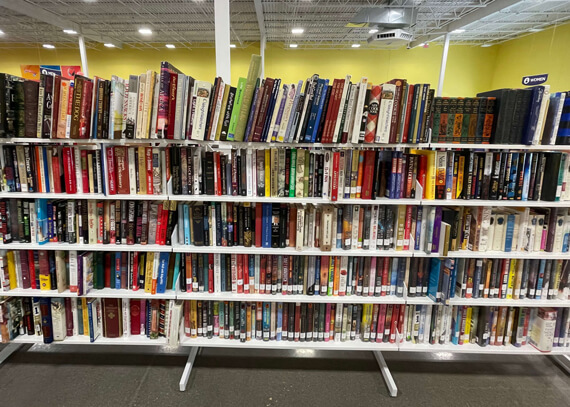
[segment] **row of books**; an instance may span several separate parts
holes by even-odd
[[[39,244],[54,243],[93,244],[121,244],[125,245],[142,244],[171,245],[171,237],[177,221],[177,203],[173,201],[119,201],[24,199],[20,200],[4,199],[0,201],[0,234],[4,245],[14,242]]]
[[[435,171],[431,170],[430,175],[435,174],[435,199],[465,199],[542,201],[565,201],[570,199],[568,184],[570,174],[569,169],[570,159],[567,153],[553,152],[547,153],[527,152],[503,152],[489,153],[442,151],[436,151],[435,156]]]
[[[422,344],[459,345],[476,344],[482,347],[489,346],[510,346],[521,347],[529,344],[543,352],[549,352],[554,347],[570,347],[570,308],[539,308],[517,307],[480,307],[464,306],[442,307],[427,305],[407,305],[404,312],[405,318],[402,331],[406,342],[413,344]]]
[[[181,254],[164,252],[160,253],[150,252],[92,252],[29,250],[0,250],[0,290],[7,291],[18,289],[56,290],[60,293],[68,291],[79,296],[86,295],[93,289],[125,289],[153,294],[164,293],[168,290],[172,290],[181,270]]]
[[[179,342],[179,331],[183,315],[183,301],[153,299],[153,300],[107,298],[51,298],[47,297],[37,298],[21,298],[13,297],[0,299],[0,333],[2,342],[8,342],[20,336],[41,336],[46,344],[72,338],[87,337],[91,343],[101,337],[112,338],[145,335],[151,339],[166,338],[167,343],[172,346],[177,346]]]
[[[434,301],[446,304],[453,298],[485,298],[512,299],[516,300],[523,299],[551,300],[558,299],[566,300],[570,299],[570,264],[568,260],[524,259],[468,259],[464,258],[454,259],[450,258],[442,260],[437,258],[411,258],[407,279],[408,297],[427,296]]]

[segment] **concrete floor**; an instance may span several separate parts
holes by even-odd
[[[399,396],[394,399],[389,396],[375,360],[371,352],[293,351],[275,351],[243,349],[203,349],[197,360],[185,393],[178,392],[178,384],[186,358],[184,349],[172,351],[149,347],[93,346],[37,346],[27,349],[21,349],[0,366],[0,407],[24,406],[28,407],[43,406],[208,406],[370,406],[375,405],[398,406],[570,406],[570,377],[557,367],[549,357],[533,356],[468,355],[406,353],[383,353],[399,389]]]

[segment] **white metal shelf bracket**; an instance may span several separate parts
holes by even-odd
[[[22,344],[14,343],[8,343],[0,353],[0,364],[1,364],[5,361],[15,352],[22,346]]]
[[[388,390],[391,397],[397,397],[398,390],[396,384],[386,363],[381,352],[379,351],[372,351],[376,359]]]
[[[553,360],[557,363],[556,364],[568,374],[570,374],[570,356],[568,355],[552,355]]]
[[[181,392],[185,391],[187,386],[188,381],[194,364],[195,359],[200,348],[192,346],[194,347],[190,347],[190,352],[179,383],[179,388]]]

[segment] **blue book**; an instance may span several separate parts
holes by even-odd
[[[316,256],[315,267],[315,280],[314,295],[320,295],[320,276],[321,260],[321,256]],[[352,257],[349,257],[348,271],[348,275],[347,284],[351,285],[350,284],[351,280],[351,274],[352,260],[351,262]]]
[[[525,157],[524,169],[523,178],[523,187],[522,191],[521,198],[522,201],[526,201],[528,200],[528,196],[530,177],[531,165],[533,157],[533,153],[532,152],[528,152]]]
[[[518,179],[518,169],[519,153],[514,152],[516,153],[512,153],[512,158],[510,170],[509,175],[509,181],[507,195],[507,199],[514,199],[515,195],[516,187]]]
[[[419,111],[415,114],[419,115],[418,126],[417,131],[413,140],[411,141],[414,143],[419,143],[421,139],[421,134],[425,105],[426,105],[430,86],[429,84],[421,84],[421,94],[418,95],[419,99],[418,104]]]
[[[249,135],[251,131],[253,125],[253,121],[257,104],[258,95],[260,90],[260,79],[258,78],[256,82],[255,89],[251,104],[251,108],[250,110],[246,128],[244,135],[244,140],[242,140],[246,142],[251,140],[249,140]]]
[[[262,322],[263,332],[263,340],[265,341],[269,341],[270,337],[270,319],[271,315],[270,310],[270,304],[272,303],[267,302],[263,302]]]
[[[454,298],[455,296],[455,289],[457,281],[457,269],[456,265],[458,260],[456,259],[449,259],[447,260],[451,260],[449,264],[450,269],[451,273],[451,279],[449,287],[448,296],[448,298]]]
[[[414,250],[420,250],[421,232],[421,227],[423,219],[423,206],[418,206],[417,208],[415,237],[414,238]]]
[[[403,159],[403,152],[397,150],[396,155],[397,153],[398,162],[398,167],[396,172],[395,183],[395,189],[394,187],[395,194],[393,198],[394,199],[399,199],[401,195],[402,173],[400,169],[401,169],[401,165],[399,165],[399,164]],[[359,157],[363,157],[362,153]]]
[[[473,299],[480,298],[481,295],[480,290],[481,278],[482,272],[483,262],[480,258],[475,261],[475,267],[473,281],[473,290],[472,295]]]
[[[505,244],[504,251],[507,252],[511,252],[514,231],[516,216],[513,214],[509,214],[507,217],[506,229]]]
[[[275,79],[273,87],[271,96],[269,100],[269,103],[263,129],[261,136],[260,141],[263,142],[267,141],[268,134],[270,125],[274,111],[276,100],[278,96],[281,86],[281,79]]]
[[[115,267],[115,286],[116,290],[121,288],[121,252],[116,252],[115,255],[115,259],[114,263]],[[78,259],[78,264],[79,262],[79,257]]]
[[[556,133],[556,138],[560,137],[564,138],[570,137],[570,97],[567,93],[564,101],[557,134]],[[556,144],[569,144],[566,142],[556,142]]]
[[[430,258],[430,268],[428,284],[428,291],[427,293],[429,298],[433,300],[434,302],[438,302],[438,294],[440,278],[441,268],[441,260],[438,258]]]
[[[447,154],[447,159],[446,178],[445,183],[446,199],[449,194],[450,197],[452,192],[453,186],[453,178],[454,156],[454,152],[452,151],[448,151]]]
[[[442,208],[439,206],[435,208],[435,214],[433,226],[432,244],[431,253],[438,253],[439,249],[441,229],[442,215]]]
[[[101,334],[102,321],[101,308],[101,300],[98,298],[94,298],[87,301],[88,310],[89,328],[90,342],[94,342]]]
[[[276,339],[277,341],[281,341],[282,337],[282,329],[281,331],[283,316],[283,303],[278,301],[277,306],[277,326]]]
[[[395,293],[391,291],[394,284],[394,278],[392,277],[390,296],[395,294],[398,297],[402,297],[404,290],[404,282],[406,270],[406,264],[407,262],[405,258],[399,258],[397,262],[398,267],[397,271],[396,288]]]
[[[180,266],[181,254],[176,252],[175,257],[174,265],[173,280],[173,289],[175,289],[176,285],[180,272]],[[185,276],[181,276],[181,278],[185,278]]]
[[[184,239],[184,244],[186,245],[190,245],[191,243],[191,234],[190,221],[191,223],[190,217],[189,204],[183,204],[183,217]]]
[[[325,83],[322,92],[318,100],[318,108],[317,115],[313,129],[312,133],[311,140],[312,143],[316,142],[319,125],[323,113],[324,105],[325,100],[328,89],[329,80],[327,79],[326,78]]]
[[[324,95],[326,90],[325,83],[325,79],[318,79],[315,90],[315,94],[311,104],[309,112],[309,116],[305,133],[304,142],[312,142],[313,132],[316,126],[318,127],[317,117],[319,112],[319,105]]]
[[[541,299],[542,297],[542,291],[545,272],[546,260],[542,259],[540,262],[540,266],[538,276],[537,275],[536,290],[535,299]]]
[[[336,231],[337,235],[336,244],[336,248],[341,249],[342,249],[343,235],[343,227],[342,223],[343,219],[343,209],[344,208],[341,207],[337,208],[337,226]]]
[[[393,151],[391,156],[390,165],[390,174],[388,178],[388,183],[387,188],[388,198],[394,199],[396,194],[396,187],[397,165],[397,151]]]
[[[262,214],[262,247],[267,248],[271,248],[271,230],[272,208],[272,204],[263,203]]]
[[[545,90],[544,86],[537,86],[524,90],[527,91],[532,91],[531,101],[528,113],[526,116],[525,126],[523,130],[523,133],[521,141],[522,144],[531,145],[536,131],[537,126],[539,118],[541,105]]]
[[[46,190],[43,192],[52,192],[49,180],[49,174],[48,159],[52,160],[51,159],[51,155],[50,157],[48,157],[47,152],[47,148],[45,147],[41,147],[41,151],[43,156],[44,164],[43,173],[44,171],[45,177],[45,182]]]
[[[38,244],[45,244],[49,242],[48,221],[48,210],[47,206],[48,204],[46,199],[36,199],[35,202],[37,222],[36,240]]]
[[[249,257],[248,255],[248,272],[250,284],[254,281],[255,277],[255,263],[254,256],[250,255]]]
[[[159,256],[159,261],[157,279],[157,284],[156,293],[165,293],[167,280],[168,268],[170,253],[166,252],[161,252]]]
[[[97,139],[97,123],[99,118],[98,117],[98,109],[94,108],[92,114],[92,125],[91,134],[93,139]],[[93,93],[94,91],[95,101],[94,106],[98,106],[99,95],[98,90],[98,82],[94,80]]]

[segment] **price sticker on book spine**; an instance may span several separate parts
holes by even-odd
[[[215,336],[218,336],[219,334],[219,329],[218,327],[214,327],[214,330],[213,331]]]
[[[270,333],[268,332],[263,332],[263,337],[264,341],[265,339],[269,339]]]
[[[198,282],[193,282],[192,285],[193,291],[197,291],[199,289],[199,285]]]
[[[312,339],[313,335],[313,333],[309,331],[309,332],[306,333],[306,337],[308,340]]]
[[[319,332],[318,334],[318,338],[320,339],[324,339],[324,334],[323,332]]]
[[[381,294],[381,293],[386,291],[385,288],[385,286],[381,287],[378,286],[374,288],[374,292],[380,294]]]
[[[521,293],[520,289],[516,289],[515,288],[514,293],[516,297],[520,296],[520,291]]]
[[[489,290],[490,289],[486,288],[482,291],[485,293],[483,294],[487,296],[489,294]]]
[[[366,247],[370,246],[369,245],[369,241],[370,243],[369,239],[364,239],[363,241],[363,245]]]
[[[375,340],[377,335],[375,334],[377,333],[372,331],[370,334],[370,338],[371,340]]]
[[[368,295],[369,289],[370,288],[366,286],[364,287],[363,288],[363,295]]]
[[[357,294],[361,294],[362,292],[362,288],[364,287],[360,286],[357,286]]]
[[[300,338],[300,332],[298,332],[296,331],[294,335],[294,337],[295,339]]]
[[[416,287],[409,287],[410,294],[416,294]]]
[[[197,334],[197,330],[195,329],[191,329],[191,336],[196,336]]]
[[[259,283],[255,283],[254,286],[256,292],[259,292],[260,288],[260,287]]]
[[[243,286],[244,282],[243,283],[243,279],[238,279],[237,281],[237,285],[238,287]]]
[[[536,297],[540,298],[542,294],[542,289],[537,289],[536,292]]]
[[[479,290],[480,292],[484,291],[484,284],[480,284],[479,286]]]
[[[275,331],[271,331],[270,333],[270,337],[273,338],[275,338],[276,334],[276,333]]]
[[[427,288],[427,286],[423,286],[425,287],[422,287],[422,293],[427,293],[428,286]]]
[[[555,290],[553,289],[549,289],[548,294],[550,296],[554,296],[555,292]]]
[[[365,340],[368,339],[370,339],[370,332],[364,332],[363,336]]]
[[[240,332],[240,339],[246,339],[246,333],[242,332]]]
[[[403,287],[397,287],[397,293],[399,294],[403,294]]]
[[[469,288],[467,288],[466,293],[469,295],[471,295],[473,290],[471,287]]]

